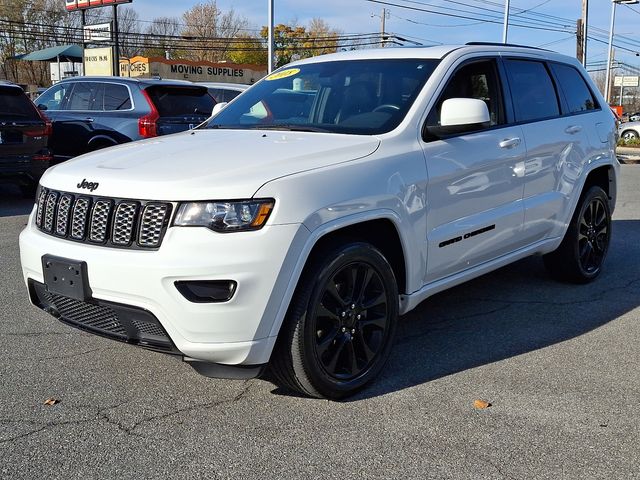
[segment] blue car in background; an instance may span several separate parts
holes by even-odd
[[[127,142],[185,131],[201,123],[211,116],[212,109],[216,102],[205,87],[182,81],[139,79],[116,77],[74,77],[57,83],[39,96],[35,102],[53,123],[53,132],[49,144],[56,163],[92,151]]]

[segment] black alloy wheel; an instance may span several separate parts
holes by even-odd
[[[381,276],[371,264],[360,262],[354,262],[343,267],[334,273],[324,285],[318,303],[312,311],[315,335],[314,351],[319,362],[327,375],[342,381],[348,381],[358,377],[370,367],[383,346],[390,320],[386,289]]]
[[[601,198],[595,196],[586,206],[581,216],[578,237],[578,247],[580,260],[582,268],[586,273],[592,274],[598,271],[601,267],[609,242],[610,220],[608,216],[608,210]]]
[[[371,245],[363,242],[352,242],[323,248],[316,252],[305,270],[292,300],[272,356],[271,370],[279,384],[309,396],[320,398],[339,399],[356,393],[376,377],[388,359],[394,338],[398,313],[398,290],[393,270],[381,252]]]
[[[554,278],[575,283],[587,283],[593,280],[600,274],[609,246],[611,235],[611,215],[608,196],[599,186],[593,186],[583,193],[561,244],[556,250],[543,257],[545,266],[549,272]]]

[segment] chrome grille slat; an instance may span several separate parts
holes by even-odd
[[[164,224],[168,211],[168,204],[151,203],[146,205],[143,211],[140,226],[140,231],[138,239],[139,246],[154,247],[160,246],[159,245]]]
[[[56,228],[55,233],[59,236],[66,236],[68,229],[70,213],[73,202],[73,197],[67,194],[63,194],[60,198],[57,211],[56,224]]]
[[[43,232],[76,241],[115,247],[126,248],[154,249],[159,248],[168,225],[172,210],[172,204],[152,201],[123,200],[100,197],[82,196],[41,188],[37,200],[36,227]]]
[[[42,218],[43,220],[45,202],[47,195],[47,190],[41,189],[38,199],[37,203],[36,224],[40,228],[42,225]]]
[[[130,244],[133,239],[134,224],[136,215],[138,208],[138,204],[131,202],[122,202],[118,204],[114,216],[112,239],[114,244],[125,246]]]
[[[73,239],[80,240],[84,239],[90,202],[88,198],[81,197],[76,200],[73,210],[72,224],[71,231],[71,236]]]
[[[52,232],[53,228],[56,206],[58,195],[56,192],[48,192],[45,206],[45,210],[43,222],[43,229],[48,232]]]
[[[111,200],[99,200],[94,203],[91,218],[89,238],[90,242],[103,243],[107,240],[107,233],[109,221],[109,216],[111,209]]]

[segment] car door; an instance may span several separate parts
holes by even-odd
[[[96,105],[96,96],[100,90],[100,84],[96,82],[78,81],[65,82],[50,89],[38,99],[38,104],[46,106],[46,113],[53,123],[53,134],[50,141],[50,146],[57,161],[68,159],[86,152],[88,142],[92,136],[94,117],[94,105]]]
[[[505,58],[504,63],[513,100],[515,120],[522,126],[527,147],[527,155],[524,174],[525,180],[523,203],[525,211],[524,234],[526,243],[534,243],[549,237],[561,234],[570,207],[571,193],[590,152],[587,134],[597,135],[588,122],[589,115],[563,115],[568,108],[564,94],[559,89],[549,63],[539,60],[527,58]],[[567,91],[576,113],[595,109],[595,101],[585,84],[582,91]],[[564,78],[573,74],[558,66],[555,71]],[[571,87],[567,81],[567,88],[579,88],[579,84],[573,81]],[[576,95],[583,98],[578,101],[574,99]]]
[[[424,132],[422,144],[428,170],[427,205],[427,224],[428,260],[425,282],[430,282],[462,271],[505,254],[520,246],[523,220],[522,198],[524,186],[523,174],[526,151],[521,127],[507,124],[505,96],[497,58],[474,59],[459,66],[451,76],[427,118],[426,125],[439,125],[439,115],[442,104],[447,98],[475,98],[485,100],[492,120],[490,126],[466,133],[438,139]]]

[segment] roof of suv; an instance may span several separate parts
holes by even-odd
[[[139,78],[127,77],[105,76],[79,76],[77,77],[72,77],[61,80],[61,82],[67,83],[68,82],[87,81],[104,82],[115,82],[113,81],[128,83],[132,83],[146,85],[169,85],[192,86],[198,86],[192,82],[184,80],[164,79],[157,79]]]
[[[448,45],[424,47],[420,46],[366,49],[342,52],[310,58],[294,62],[290,65],[295,65],[328,61],[351,60],[419,58],[430,59],[441,59],[455,51],[461,53],[475,53],[479,52],[492,53],[507,52],[532,54],[532,55],[567,59],[571,58],[552,51],[533,47],[519,45],[483,42],[471,42],[464,45]]]

